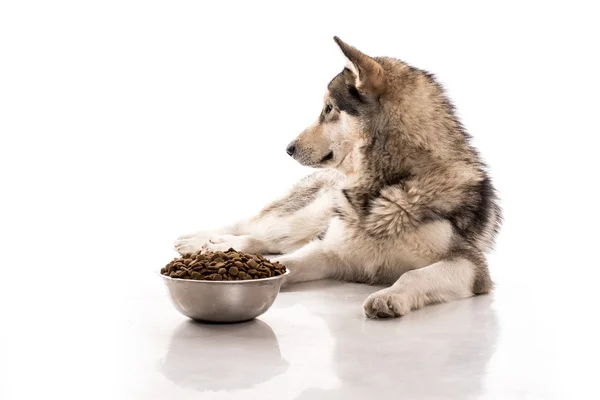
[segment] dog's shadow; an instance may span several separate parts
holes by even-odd
[[[188,320],[178,326],[172,336],[166,356],[159,363],[159,371],[171,381],[180,386],[200,391],[225,391],[244,389],[269,380],[287,370],[288,364],[281,356],[278,340],[270,327],[265,322],[258,320],[237,324],[203,324]]]

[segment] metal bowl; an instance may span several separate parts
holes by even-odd
[[[197,321],[230,323],[250,320],[266,312],[272,305],[279,292],[284,277],[289,274],[289,270],[282,275],[268,278],[237,281],[215,281],[193,280],[173,278],[160,274],[167,288],[174,307],[182,314]]]

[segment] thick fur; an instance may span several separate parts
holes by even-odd
[[[325,169],[317,172],[298,183],[288,195],[274,202],[253,218],[219,230],[183,236],[176,241],[176,249],[182,254],[200,249],[225,250],[231,247],[247,252],[281,254],[277,259],[292,270],[287,283],[330,278],[367,283],[386,283],[392,285],[369,296],[363,305],[366,315],[373,318],[400,316],[431,303],[442,302],[489,292],[493,287],[484,255],[491,247],[501,219],[495,191],[485,167],[456,116],[452,105],[432,75],[393,58],[371,58],[335,37],[348,62],[348,66],[329,83],[320,117],[290,144],[287,151],[301,164]]]

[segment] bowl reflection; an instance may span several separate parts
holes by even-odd
[[[256,319],[248,322],[234,325],[210,324],[202,324],[192,321],[185,321],[178,326],[172,336],[167,354],[161,362],[159,367],[162,374],[177,385],[201,391],[218,391],[248,388],[271,379],[287,370],[288,364],[281,356],[278,340],[271,328],[264,322]]]

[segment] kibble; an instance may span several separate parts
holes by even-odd
[[[231,248],[224,252],[219,251],[211,252],[203,250],[195,253],[186,254],[181,257],[175,259],[161,269],[161,274],[175,278],[196,280],[231,281],[261,279],[281,275],[286,272],[286,267],[278,262],[271,262],[259,254],[254,255],[238,252]]]

